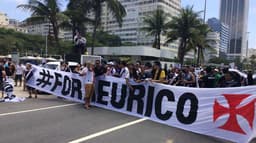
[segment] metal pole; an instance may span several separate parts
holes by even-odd
[[[204,11],[204,24],[206,21],[206,12],[207,4],[207,0],[205,0]]]
[[[46,40],[45,53],[46,59],[48,55],[48,34],[46,34],[45,39],[46,37],[45,41]]]
[[[249,50],[249,36],[250,32],[246,32],[247,39],[246,42],[246,58],[250,58],[247,56],[249,56],[249,52],[248,54]]]

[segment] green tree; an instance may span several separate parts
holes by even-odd
[[[44,1],[38,0],[29,0],[28,4],[23,4],[16,6],[19,8],[30,11],[32,13],[31,17],[26,20],[29,22],[42,22],[49,21],[53,28],[54,39],[59,50],[60,52],[60,46],[58,37],[59,31],[59,22],[63,16],[60,12],[60,4],[58,0],[42,0]]]
[[[255,71],[256,61],[256,55],[253,55],[249,57],[249,61],[253,71]]]
[[[112,35],[108,33],[103,31],[100,31],[96,33],[97,40],[98,42],[103,44],[103,45],[112,47],[117,46],[121,46],[121,39],[120,37],[116,35]]]
[[[211,30],[207,24],[197,23],[199,24],[194,26],[196,26],[196,28],[192,35],[192,42],[190,43],[191,49],[194,49],[197,54],[197,65],[199,65],[204,62],[204,57],[205,53],[203,53],[207,50],[214,52],[216,52],[216,50],[212,48],[209,44],[211,42],[215,42],[215,41],[207,39],[207,36],[210,31],[211,33]]]
[[[188,46],[192,44],[193,42],[193,37],[195,34],[197,27],[201,22],[199,17],[199,12],[195,12],[193,11],[193,7],[185,7],[187,8],[182,8],[179,15],[177,16],[172,17],[172,19],[168,25],[169,30],[166,35],[167,39],[166,43],[172,42],[175,40],[179,40],[178,53],[178,58],[181,65],[183,65],[184,61],[184,58],[187,53],[188,52],[194,49],[196,47]]]
[[[168,14],[166,14],[163,10],[159,9],[155,10],[152,15],[149,15],[143,19],[143,24],[144,22],[145,27],[142,28],[142,30],[148,32],[148,35],[154,36],[155,38],[153,46],[155,48],[160,49],[161,36],[161,32],[162,33],[166,32],[168,20]]]
[[[122,26],[123,18],[124,17],[126,16],[126,11],[123,5],[117,0],[92,0],[90,5],[91,5],[92,10],[94,15],[94,24],[92,39],[92,50],[91,52],[92,56],[94,54],[94,50],[96,35],[97,28],[98,28],[101,22],[102,10],[103,4],[104,2],[107,7],[107,8],[111,13],[116,21],[118,22],[120,28]]]
[[[81,35],[84,36],[85,36],[86,32],[86,26],[84,26],[88,23],[93,23],[93,20],[90,18],[89,18],[88,14],[91,8],[91,2],[88,0],[70,0],[67,6],[67,10],[63,13],[69,17],[70,21],[64,23],[62,24],[66,24],[64,26],[62,25],[64,28],[68,28],[67,27],[72,29],[73,35],[78,30]]]

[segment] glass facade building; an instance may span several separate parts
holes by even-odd
[[[207,23],[213,32],[218,32],[220,35],[220,47],[219,51],[220,57],[225,57],[227,56],[227,52],[229,45],[230,33],[229,26],[224,24],[225,23],[221,23],[217,18],[210,18]]]
[[[229,59],[241,58],[242,59],[246,57],[247,43],[247,32],[248,20],[249,4],[249,0],[221,0],[220,13],[220,21],[225,24],[229,26],[230,32],[230,37],[228,51],[227,49],[227,54]]]

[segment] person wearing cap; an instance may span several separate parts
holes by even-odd
[[[112,76],[116,74],[116,70],[114,66],[114,62],[108,62],[107,65],[107,70],[106,75],[108,76]]]

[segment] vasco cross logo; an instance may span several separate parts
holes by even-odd
[[[229,108],[223,106],[216,100],[215,99],[214,108],[214,114],[213,118],[214,122],[221,116],[228,114],[229,114],[229,117],[226,123],[218,128],[242,134],[246,134],[240,126],[237,119],[237,115],[239,115],[246,119],[249,124],[250,127],[253,128],[254,115],[255,111],[255,100],[252,101],[241,107],[238,107],[243,100],[250,96],[250,94],[223,94],[223,95],[226,99],[229,105]]]

